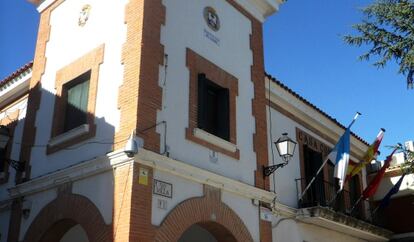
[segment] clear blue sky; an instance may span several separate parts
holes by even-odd
[[[387,130],[383,145],[391,145],[414,138],[413,134],[414,114],[413,116],[414,91],[406,91],[405,77],[397,74],[397,68],[396,64],[389,65],[384,69],[376,69],[371,63],[358,61],[357,57],[363,50],[355,47],[347,46],[340,37],[348,33],[352,33],[351,25],[360,21],[362,16],[357,10],[373,1],[365,0],[355,0],[337,1],[327,0],[299,1],[289,0],[281,6],[279,12],[268,19],[265,24],[264,29],[265,60],[267,72],[281,81],[345,125],[349,123],[356,111],[364,113],[353,127],[353,131],[369,142],[373,140],[381,127]],[[33,59],[34,49],[39,18],[35,7],[24,0],[0,1],[0,80],[8,75],[19,67]],[[389,152],[386,148],[382,148],[382,158]]]

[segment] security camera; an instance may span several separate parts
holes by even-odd
[[[135,139],[135,135],[136,134],[132,133],[126,144],[124,148],[124,152],[127,156],[131,158],[135,156],[134,155],[138,153],[138,147],[137,143]]]

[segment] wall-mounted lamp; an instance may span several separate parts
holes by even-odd
[[[6,152],[7,146],[11,138],[9,129],[5,126],[4,125],[0,125],[0,160],[3,161],[8,162],[12,168],[13,168],[17,171],[19,171],[23,172],[25,168],[24,165],[24,163],[19,161],[13,160],[6,157]]]
[[[297,143],[295,142],[287,136],[288,134],[283,132],[282,137],[281,137],[275,142],[274,143],[276,147],[280,157],[282,158],[284,162],[279,164],[274,165],[265,167],[263,165],[263,176],[265,177],[270,175],[279,168],[283,167],[288,164],[289,161],[293,155],[295,151],[295,148]]]

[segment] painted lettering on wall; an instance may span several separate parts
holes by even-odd
[[[220,46],[220,39],[217,37],[212,33],[205,29],[204,30],[204,36],[211,41],[217,45]]]
[[[317,139],[303,131],[299,129],[297,129],[297,140],[300,144],[305,145],[306,145],[310,148],[318,152],[320,152],[324,155],[328,155],[331,150],[332,149]]]
[[[154,179],[153,192],[155,194],[166,197],[171,198],[172,198],[172,193],[173,189],[172,184],[162,181]]]

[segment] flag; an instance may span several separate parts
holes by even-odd
[[[393,151],[387,158],[384,163],[384,164],[381,168],[377,173],[373,180],[371,182],[366,188],[363,193],[363,198],[365,199],[374,195],[376,191],[377,190],[381,180],[383,177],[387,168],[389,167],[392,160],[392,157],[399,147],[396,147]]]
[[[384,208],[388,206],[390,202],[392,196],[398,192],[402,183],[403,180],[405,176],[405,174],[403,174],[398,181],[385,196],[382,200],[379,206],[380,208]]]
[[[329,154],[326,159],[330,161],[335,165],[334,176],[335,177],[339,179],[339,184],[340,186],[339,191],[343,189],[344,180],[346,176],[346,170],[348,166],[349,161],[350,145],[350,125],[345,131],[333,149]]]
[[[356,175],[368,164],[373,160],[378,152],[378,149],[382,141],[384,134],[385,130],[381,129],[375,140],[370,146],[363,157],[363,158],[359,163],[354,165],[355,166],[349,165],[348,168],[347,177],[346,181],[348,181],[351,177]]]

